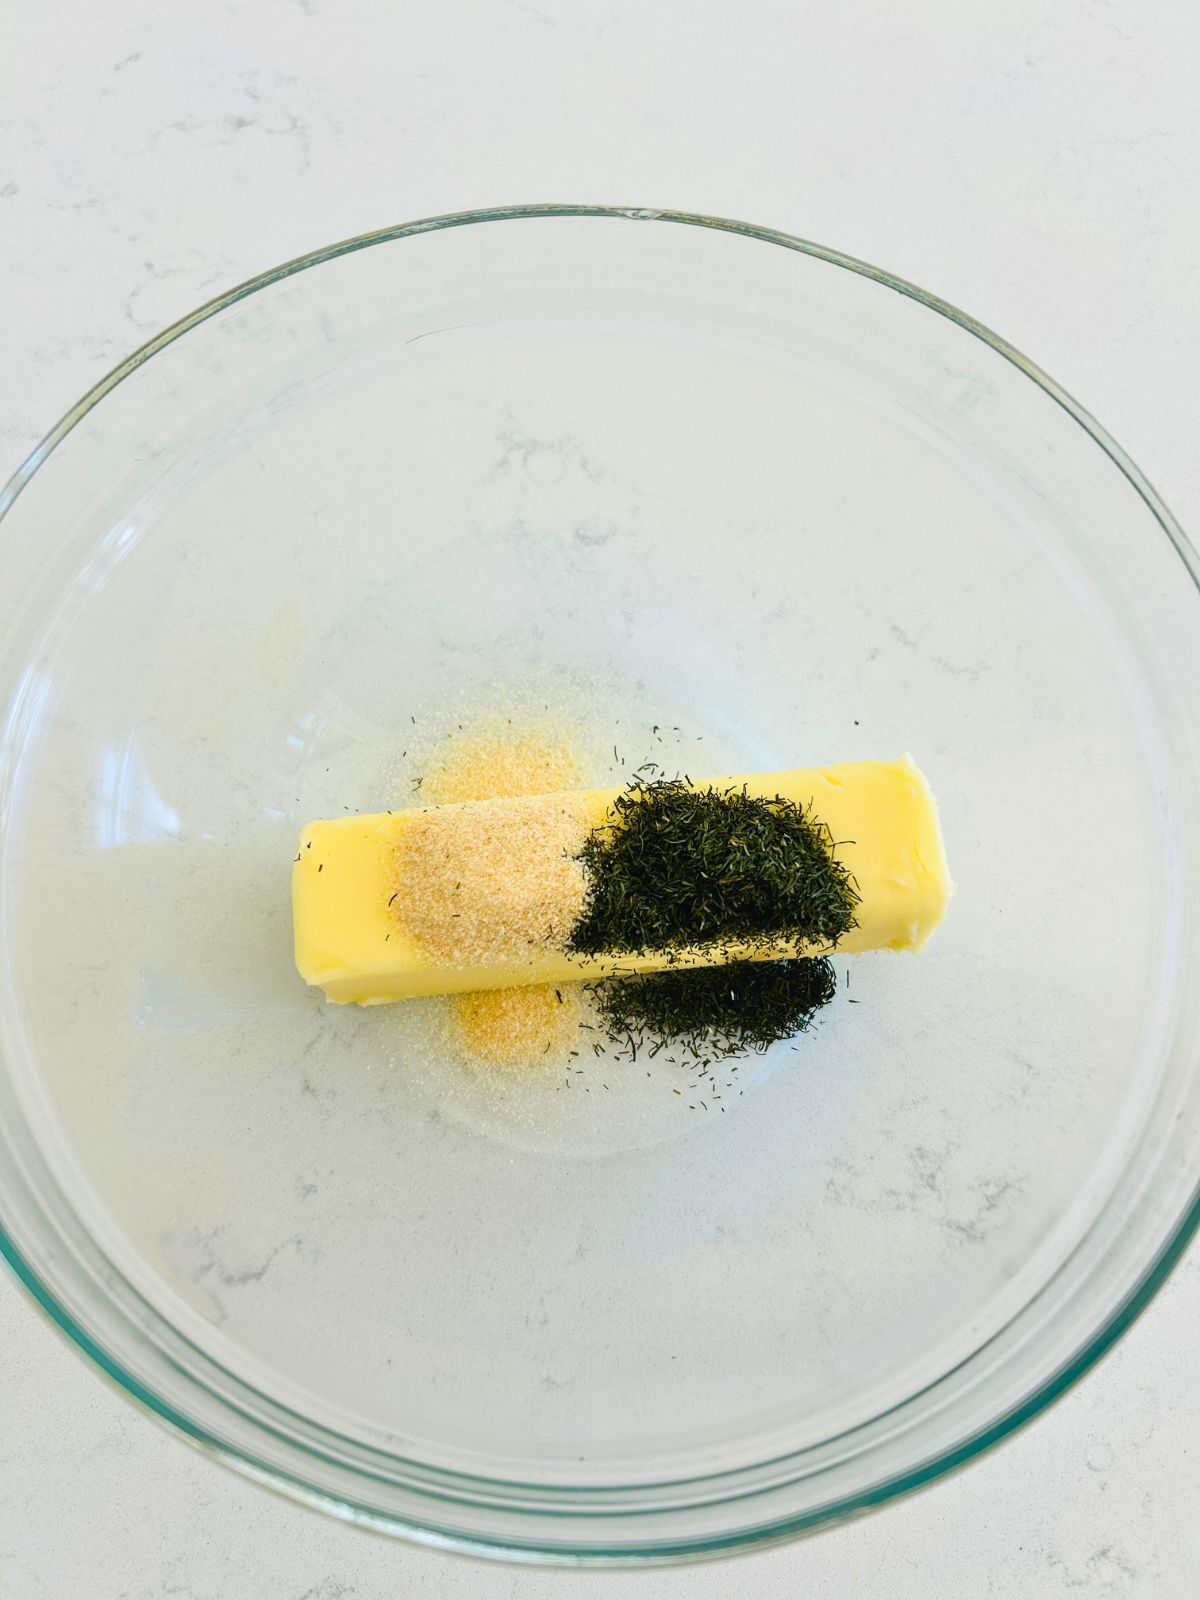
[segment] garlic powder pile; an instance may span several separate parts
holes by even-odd
[[[433,957],[448,964],[467,966],[518,965],[536,949],[565,939],[584,909],[586,878],[577,858],[592,822],[587,804],[574,794],[525,796],[434,808],[411,813],[396,843],[392,912],[400,925]]]
[[[440,805],[508,797],[549,794],[583,788],[585,775],[581,762],[565,737],[544,726],[516,727],[492,717],[474,725],[447,740],[423,776],[421,794],[423,802]]]
[[[452,997],[452,1038],[464,1055],[479,1064],[509,1069],[553,1065],[557,1070],[577,1042],[583,1010],[581,985],[569,984],[557,988],[543,985],[481,991]]]

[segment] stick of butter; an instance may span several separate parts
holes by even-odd
[[[581,957],[547,945],[533,945],[517,959],[459,963],[438,955],[396,917],[406,830],[421,826],[436,812],[473,812],[472,823],[517,826],[527,802],[479,801],[462,806],[359,815],[314,822],[303,831],[293,871],[295,961],[301,975],[334,1002],[372,1004],[425,995],[598,978],[612,972],[651,971],[671,965],[712,965],[729,958],[726,951],[698,949],[681,955]],[[783,797],[805,806],[828,829],[861,897],[854,925],[836,946],[842,954],[879,949],[918,950],[942,920],[952,890],[935,801],[926,780],[908,756],[894,762],[864,762],[709,780],[716,789],[744,785],[751,794]],[[536,797],[539,805],[561,798],[558,814],[587,828],[603,824],[620,789],[600,789],[559,797]],[[471,860],[445,864],[450,876],[472,870]],[[795,956],[791,943],[758,955]],[[804,954],[828,954],[828,947],[813,947]]]

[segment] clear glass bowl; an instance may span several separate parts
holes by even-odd
[[[0,1023],[4,1252],[51,1317],[120,1385],[180,1431],[238,1469],[344,1517],[450,1547],[562,1561],[664,1559],[772,1539],[860,1511],[964,1461],[1045,1405],[1110,1343],[1154,1291],[1195,1225],[1200,1148],[1200,596],[1195,555],[1138,471],[1085,413],[1020,355],[952,308],[865,265],[783,235],[694,216],[551,206],[441,218],[356,239],[279,268],[203,308],[131,358],[66,417],[8,488],[2,537]],[[291,969],[288,863],[302,821],[390,804],[408,732],[460,705],[551,695],[629,751],[675,725],[693,773],[915,753],[939,793],[959,896],[925,956],[858,958],[850,989],[799,1051],[779,1050],[704,1111],[628,1068],[597,1095],[477,1094],[403,1008],[331,1009]]]

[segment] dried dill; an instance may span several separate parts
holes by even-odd
[[[837,861],[828,828],[802,806],[786,798],[751,795],[745,787],[724,790],[694,785],[689,778],[646,781],[636,776],[614,803],[614,817],[589,835],[579,855],[589,885],[585,907],[570,936],[568,949],[581,955],[675,951],[704,944],[733,945],[745,953],[791,943],[798,950],[813,944],[833,946],[852,925],[859,896],[846,869]]]
[[[777,961],[745,961],[707,968],[679,968],[599,982],[590,987],[609,1040],[627,1047],[636,1059],[636,1049],[648,1044],[654,1053],[665,1044],[678,1045],[686,1055],[711,1061],[753,1052],[762,1053],[775,1043],[807,1029],[817,1012],[834,998],[837,976],[827,958],[797,958]]]

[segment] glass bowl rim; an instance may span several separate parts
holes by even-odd
[[[43,1314],[118,1390],[193,1445],[249,1478],[347,1521],[436,1547],[507,1560],[561,1564],[634,1564],[702,1558],[784,1540],[849,1517],[931,1483],[980,1456],[1062,1397],[1134,1323],[1167,1279],[1200,1226],[1200,1185],[1130,1292],[1069,1358],[1003,1415],[923,1463],[814,1509],[711,1538],[698,1535],[586,1547],[463,1533],[403,1516],[324,1490],[230,1442],[153,1391],[96,1340],[41,1279],[0,1220],[0,1255]],[[537,203],[450,212],[365,232],[306,253],[256,275],[213,298],[159,332],[92,386],[27,455],[0,492],[0,521],[51,454],[106,395],[156,354],[202,323],[253,294],[309,269],[373,246],[458,227],[508,221],[594,218],[701,228],[771,244],[859,275],[922,305],[973,335],[1030,379],[1084,431],[1128,481],[1174,547],[1194,585],[1200,591],[1200,557],[1155,489],[1114,439],[1079,402],[1017,348],[953,304],[859,258],[782,231],[696,212],[614,205]],[[515,1488],[501,1480],[452,1473],[463,1486]],[[704,1481],[702,1476],[672,1480],[672,1487]],[[307,1455],[310,1446],[294,1439],[295,1448]],[[777,1459],[737,1471],[757,1471]],[[754,1498],[753,1487],[733,1497]],[[208,1391],[218,1407],[229,1402]],[[579,1489],[581,1504],[594,1491]],[[203,1392],[202,1380],[189,1380]]]

